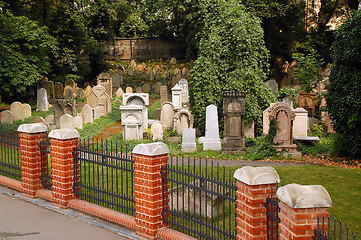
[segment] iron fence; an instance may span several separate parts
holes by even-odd
[[[345,232],[343,236],[342,222],[340,218],[338,222],[334,216],[332,219],[332,224],[329,216],[325,219],[323,215],[322,217],[321,224],[319,216],[317,219],[317,227],[314,231],[314,235],[312,239],[315,240],[333,240],[340,239],[338,240],[344,239],[348,240],[349,238],[349,231],[347,223],[345,227]],[[355,240],[355,233],[352,233],[352,240]],[[324,223],[326,219],[327,223]]]
[[[51,164],[51,159],[50,144],[49,140],[45,141],[41,141],[39,146],[40,150],[41,158],[41,180],[43,187],[50,190],[52,189]]]
[[[87,139],[89,140],[80,141],[77,147],[73,149],[74,165],[74,193],[83,200],[87,201],[134,216],[135,212],[134,187],[134,161],[131,153],[124,149],[116,143],[101,140]]]
[[[267,240],[272,240],[279,239],[279,224],[281,221],[279,217],[280,208],[279,205],[279,201],[275,194],[278,188],[278,183],[276,183],[276,188],[271,188],[271,192],[269,196],[266,198],[265,209],[266,207],[267,223]]]
[[[173,229],[187,234],[199,239],[236,239],[236,201],[235,194],[236,190],[235,181],[230,170],[226,172],[225,168],[218,165],[214,168],[212,161],[209,167],[208,160],[201,160],[178,158],[170,158],[167,166],[163,167],[161,171],[163,192],[163,207],[162,216],[164,221]]]
[[[0,126],[0,173],[3,175],[17,180],[21,180],[21,170],[20,147],[20,138],[14,126],[9,124],[1,123]]]

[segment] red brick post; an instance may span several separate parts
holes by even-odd
[[[20,140],[20,148],[22,183],[22,188],[23,194],[31,198],[36,198],[36,192],[42,187],[41,180],[41,167],[40,142],[41,141],[45,140],[46,136],[47,127],[42,123],[35,123],[31,124],[23,124],[19,126],[17,131],[19,132]]]
[[[312,240],[312,237],[317,226],[317,218],[319,216],[321,220],[323,215],[326,219],[329,215],[327,209],[332,206],[332,202],[326,189],[320,185],[314,185],[304,186],[297,184],[289,184],[283,187],[282,187],[277,190],[277,196],[280,201],[280,212],[279,216],[281,220],[280,227],[280,240]],[[327,230],[327,224],[325,226]]]
[[[157,239],[157,233],[160,228],[164,227],[161,214],[163,205],[162,196],[162,190],[161,167],[167,164],[169,149],[164,143],[158,142],[157,143],[145,144],[138,144],[133,150],[134,163],[135,189],[136,215],[137,235],[138,235],[147,239]]]
[[[247,166],[239,169],[234,173],[234,176],[237,180],[236,184],[237,188],[236,195],[237,198],[236,203],[237,207],[236,211],[237,217],[236,219],[237,223],[237,240],[250,240],[267,239],[267,220],[265,204],[266,202],[266,197],[270,195],[272,187],[275,192],[276,182],[280,182],[279,176],[273,167],[253,167]]]
[[[51,131],[49,134],[51,146],[51,159],[52,175],[53,205],[60,207],[65,209],[68,208],[68,202],[74,198],[73,183],[74,185],[74,161],[72,153],[78,142],[79,134],[77,130],[68,128],[70,129],[59,129]]]

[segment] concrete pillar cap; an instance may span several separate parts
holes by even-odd
[[[168,154],[170,151],[166,144],[165,144],[162,142],[158,142],[154,143],[144,144],[139,144],[133,149],[132,153],[135,154],[150,156],[155,156],[159,155]]]
[[[22,124],[18,127],[17,131],[19,132],[28,133],[39,133],[46,132],[47,130],[47,128],[45,124],[43,123],[33,123],[29,124]]]
[[[269,166],[263,167],[256,167],[246,166],[236,170],[233,177],[240,181],[249,185],[258,185],[269,184],[279,182],[281,181],[277,172],[274,168]]]
[[[65,140],[70,139],[79,138],[80,136],[79,132],[76,129],[72,128],[66,128],[62,129],[57,129],[53,130],[49,133],[49,137],[52,138],[61,140]]]
[[[331,199],[327,191],[323,186],[319,185],[304,185],[294,184],[289,184],[285,186],[278,189],[276,195],[278,199],[286,204],[292,208],[306,208],[327,207],[331,207],[332,203]]]

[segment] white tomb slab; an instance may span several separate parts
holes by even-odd
[[[186,152],[192,152],[197,150],[196,142],[195,129],[193,128],[189,129],[183,129],[182,136],[182,147],[181,151]]]
[[[206,126],[205,137],[203,145],[203,150],[211,150],[220,151],[221,149],[221,142],[219,136],[218,115],[217,110],[217,106],[213,105],[210,105],[206,107]]]
[[[127,141],[130,140],[141,140],[143,139],[142,118],[142,113],[143,107],[139,105],[129,105],[125,106],[120,106],[121,114],[121,121],[123,129],[123,140]]]

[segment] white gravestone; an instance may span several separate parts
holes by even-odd
[[[123,104],[124,106],[131,105],[137,105],[142,106],[142,129],[144,130],[148,128],[148,114],[149,98],[149,94],[147,93],[124,93],[123,96]]]
[[[49,106],[48,108],[47,94],[46,89],[42,88],[41,88],[37,90],[37,111],[48,111]]]
[[[81,115],[83,122],[83,124],[91,123],[92,125],[93,121],[93,111],[91,107],[87,104],[85,104],[81,111]]]
[[[11,111],[7,110],[3,110],[5,111],[2,111],[0,115],[1,115],[1,123],[5,123],[12,124],[12,115]]]
[[[161,109],[161,114],[160,118],[161,124],[164,130],[169,130],[171,129],[173,125],[174,111],[174,106],[173,104],[169,102],[164,102]]]
[[[121,114],[121,121],[123,129],[123,140],[127,141],[130,140],[142,140],[143,138],[142,121],[142,106],[138,105],[128,105],[126,106],[120,106]]]
[[[213,105],[210,105],[206,107],[206,126],[205,137],[203,145],[203,150],[211,150],[220,151],[221,149],[221,142],[219,136],[218,115],[217,110],[217,106]]]
[[[163,130],[162,125],[158,122],[156,122],[151,125],[151,131],[153,135],[153,141],[159,140],[163,140]]]
[[[189,102],[188,84],[188,81],[184,78],[179,81],[179,85],[182,89],[181,94],[181,99],[182,103],[186,103]]]
[[[197,150],[195,133],[195,129],[191,128],[193,129],[183,129],[182,136],[182,147],[181,151],[186,152],[192,152]]]
[[[81,117],[79,116],[77,116],[73,118],[73,120],[74,128],[81,129],[83,129],[83,121]]]
[[[298,137],[307,137],[308,125],[308,111],[303,108],[296,108],[295,110],[294,108],[295,115],[295,119],[293,122],[293,137],[297,136]]]
[[[70,128],[74,128],[74,125],[73,116],[72,116],[69,114],[64,114],[64,115],[60,117],[60,129]]]
[[[178,109],[182,107],[182,88],[177,84],[171,89],[172,93],[172,102],[176,110],[177,109]]]
[[[31,106],[29,104],[25,103],[23,105],[24,117],[25,119],[31,117]]]

